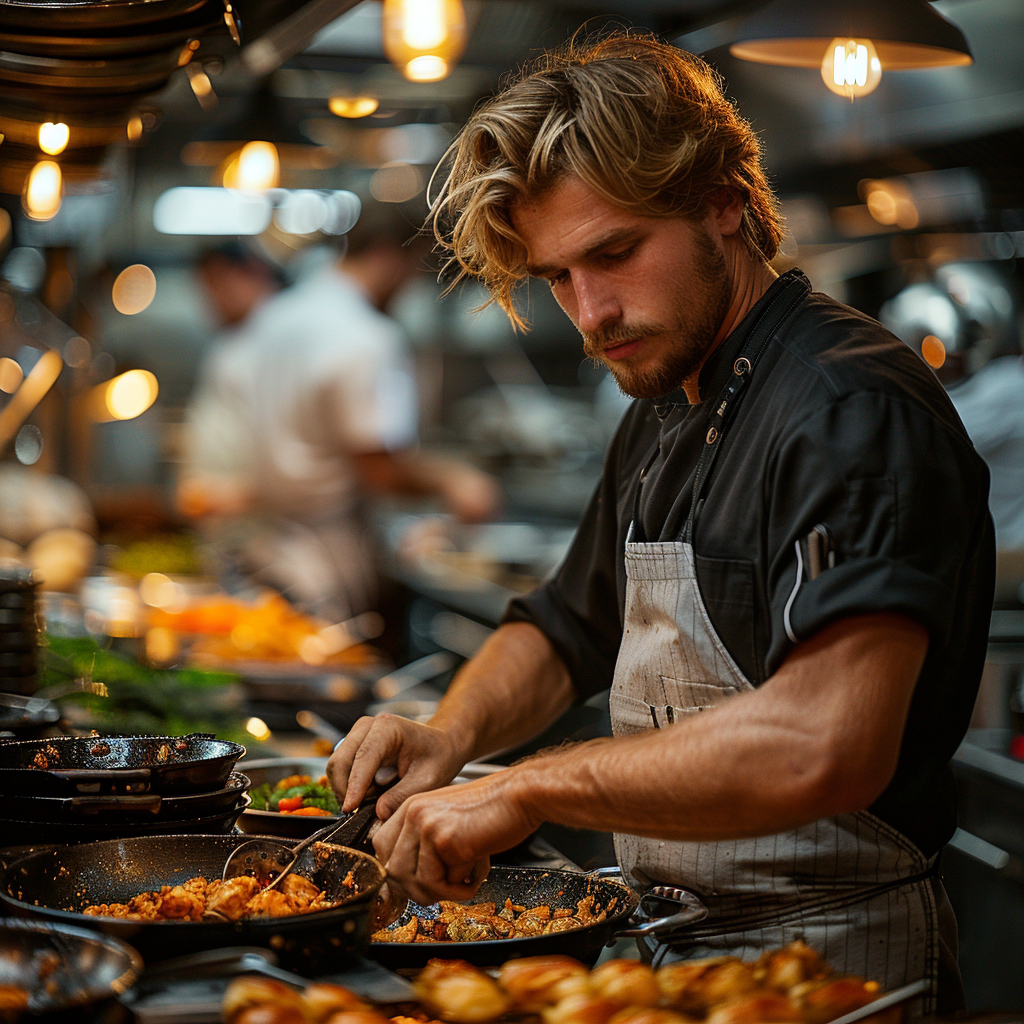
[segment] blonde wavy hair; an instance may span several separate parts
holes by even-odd
[[[520,70],[499,92],[475,111],[436,169],[430,185],[430,212],[426,226],[438,242],[449,290],[468,277],[480,280],[517,328],[527,326],[513,304],[513,288],[527,276],[525,247],[512,226],[510,210],[517,201],[541,195],[566,175],[574,174],[614,206],[655,217],[701,217],[709,196],[722,189],[734,190],[744,202],[740,234],[753,256],[767,262],[776,255],[784,232],[777,204],[761,165],[759,140],[723,92],[720,77],[700,58],[659,41],[651,34],[619,31],[601,38],[572,41]]]

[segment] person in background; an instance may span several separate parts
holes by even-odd
[[[252,264],[238,266],[252,283],[233,292],[252,296],[250,311],[223,294],[210,297],[215,308],[237,311],[243,319],[206,365],[189,417],[186,465],[179,488],[179,507],[205,521],[220,549],[249,580],[274,587],[304,609],[336,622],[375,607],[377,592],[376,560],[365,514],[365,497],[375,494],[435,496],[463,522],[491,519],[499,507],[499,489],[491,478],[467,464],[435,458],[417,449],[417,396],[402,330],[384,311],[394,296],[421,270],[424,247],[407,243],[414,231],[401,209],[366,203],[340,257],[290,288],[269,296],[253,279],[262,276]],[[205,269],[200,280],[215,284]]]

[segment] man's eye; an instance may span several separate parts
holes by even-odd
[[[607,252],[600,255],[603,260],[614,262],[621,261],[629,257],[635,251],[635,246],[629,246],[626,249],[614,252]]]

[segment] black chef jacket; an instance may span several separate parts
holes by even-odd
[[[752,685],[760,685],[777,670],[794,645],[841,617],[870,612],[901,613],[922,623],[931,634],[927,656],[914,693],[894,778],[870,810],[932,855],[949,839],[956,826],[955,791],[949,761],[965,734],[982,672],[994,587],[994,536],[987,505],[989,477],[944,390],[926,364],[877,322],[821,293],[810,292],[779,330],[760,357],[710,475],[693,538],[698,585],[716,631]],[[504,621],[531,621],[545,633],[567,666],[581,700],[610,686],[623,628],[625,585],[624,548],[642,469],[650,462],[638,505],[640,540],[677,541],[690,507],[694,475],[712,408],[753,325],[785,281],[777,280],[700,370],[700,404],[690,406],[682,390],[655,401],[637,400],[630,406],[606,454],[603,475],[564,561],[551,579],[531,594],[511,601]],[[807,535],[824,523],[835,551],[835,563],[810,580],[807,569]],[[798,544],[805,564],[798,581]]]

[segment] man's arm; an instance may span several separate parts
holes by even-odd
[[[390,451],[354,452],[350,457],[361,482],[366,489],[378,493],[414,496],[438,496],[462,522],[484,522],[494,517],[500,506],[501,499],[499,487],[493,478],[467,463],[436,457],[416,450]]]
[[[342,810],[351,810],[359,804],[379,767],[396,766],[402,780],[380,798],[377,815],[386,820],[411,794],[447,784],[469,760],[522,743],[543,730],[571,705],[575,695],[566,667],[543,633],[530,623],[517,622],[500,626],[456,677],[428,726],[388,715],[359,719],[328,763],[328,776],[335,791],[343,795]]]
[[[374,839],[377,852],[401,887],[422,903],[438,897],[461,899],[471,896],[489,854],[511,847],[545,821],[576,827],[634,833],[667,840],[711,841],[771,834],[839,813],[863,810],[880,795],[895,771],[909,705],[928,646],[928,635],[922,626],[900,615],[882,614],[853,617],[837,622],[794,649],[775,675],[757,690],[740,695],[713,709],[665,728],[626,738],[596,741],[534,759],[478,782],[409,798]]]

